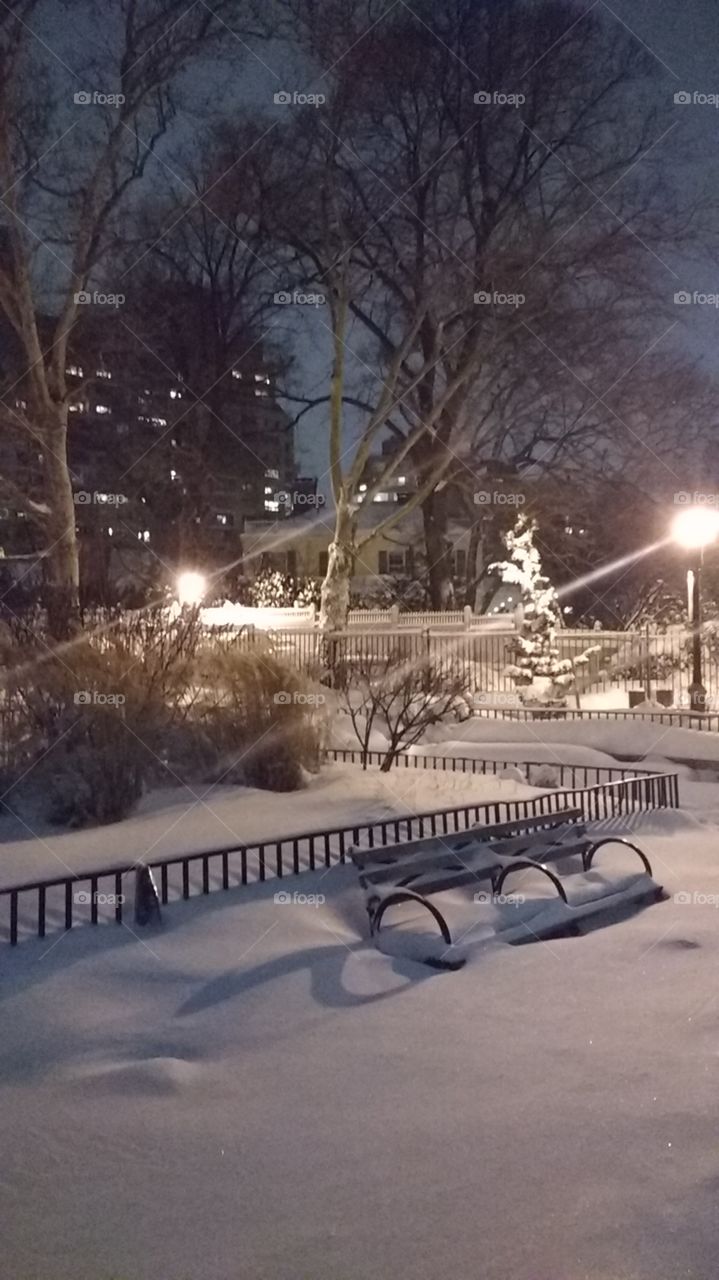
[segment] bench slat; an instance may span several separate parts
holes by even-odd
[[[355,848],[350,851],[350,856],[357,867],[361,869],[370,864],[398,861],[440,844],[446,852],[456,848],[460,851],[465,844],[485,843],[506,836],[520,836],[531,831],[544,830],[549,832],[558,827],[577,822],[583,815],[580,809],[568,809],[551,814],[537,815],[482,827],[478,825],[459,832],[431,836],[408,842],[371,848]]]
[[[440,848],[420,855],[411,855],[405,859],[384,865],[365,867],[360,874],[360,884],[365,888],[389,883],[398,884],[408,876],[416,874],[418,878],[433,873],[444,873],[441,878],[450,880],[466,873],[469,878],[487,878],[487,872],[498,871],[526,850],[535,862],[555,862],[583,853],[592,842],[583,832],[574,836],[569,828],[565,839],[536,840],[524,843],[518,848],[508,842],[476,846],[457,855],[450,850]],[[424,891],[424,881],[417,885],[413,879],[412,884],[419,891]]]

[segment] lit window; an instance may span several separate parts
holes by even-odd
[[[72,364],[66,367],[66,374],[73,376],[79,377],[83,377],[84,375],[82,367],[77,365]]]
[[[170,477],[171,481],[174,481],[178,479],[178,474],[176,470],[171,468],[170,473]]]
[[[99,369],[96,372],[96,377],[101,378],[108,380],[112,379],[112,374],[109,370]]]
[[[273,479],[279,479],[279,471],[276,469],[268,469],[265,473],[266,478]]]
[[[137,536],[139,541],[146,543],[150,543],[150,533],[149,529],[144,531],[139,531]]]
[[[380,503],[392,501],[396,495],[392,495],[388,492],[378,492],[375,496],[373,500],[376,503]]]
[[[402,486],[406,485],[407,481],[405,476],[399,476],[397,479],[397,484],[401,486]]]
[[[271,487],[265,485],[264,490],[264,494],[267,495],[271,495],[273,491]]]
[[[152,417],[151,420],[152,425],[158,426],[162,427],[167,426],[167,420],[163,417]]]
[[[366,483],[363,483],[359,485],[359,491],[362,492],[366,492],[368,487]]]
[[[108,535],[108,536],[112,537],[114,532],[113,527],[109,526],[107,531]]]
[[[26,400],[22,399],[16,399],[15,404],[16,407],[24,410],[27,408],[27,404]]]
[[[101,415],[107,415],[111,414],[112,410],[109,406],[99,404],[95,406],[95,410],[96,414]]]
[[[174,388],[170,390],[170,397],[172,400],[181,399],[183,394],[178,390]]]
[[[279,513],[279,500],[273,499],[265,498],[264,505],[265,510],[272,513]]]
[[[239,379],[241,380],[243,375],[242,374],[239,370],[233,368],[232,373],[233,378]]]

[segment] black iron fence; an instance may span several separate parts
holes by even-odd
[[[527,799],[463,805],[327,830],[321,829],[248,845],[239,844],[151,861],[149,865],[157,883],[161,904],[318,869],[345,862],[351,846],[372,847],[465,830],[472,825],[516,821],[533,815],[550,815],[567,808],[579,808],[586,820],[597,821],[633,812],[679,807],[677,774],[648,774],[583,787],[559,788]],[[0,889],[0,941],[15,946],[22,940],[60,933],[81,924],[124,923],[134,918],[134,905],[125,889],[134,882],[138,861],[84,872],[75,875],[21,883]]]
[[[545,776],[552,776],[551,786],[585,788],[602,783],[656,776],[656,770],[642,770],[631,767],[566,764],[556,761],[525,761],[492,759],[436,754],[431,755],[402,753],[395,758],[395,766],[401,769],[430,770],[438,769],[465,774],[496,776],[508,770],[518,770],[523,773],[529,785],[551,785],[540,780]],[[377,751],[362,752],[356,749],[328,748],[324,755],[332,761],[372,766],[382,764],[387,752]]]
[[[645,721],[671,727],[719,732],[719,713],[709,712],[693,712],[677,710],[653,710],[649,711],[620,709],[530,708],[499,706],[478,706],[475,710],[476,716],[492,719],[505,719],[521,721],[554,720],[593,720],[641,722]]]

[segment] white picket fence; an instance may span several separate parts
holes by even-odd
[[[452,611],[401,612],[397,605],[387,609],[350,610],[346,624],[352,629],[409,629],[418,630],[430,628],[473,630],[512,630],[512,617],[499,618],[474,615],[470,607]],[[202,619],[207,626],[238,627],[254,627],[259,630],[294,630],[319,625],[319,612],[316,606],[282,608],[268,607],[251,607],[227,603],[221,606],[202,609]]]

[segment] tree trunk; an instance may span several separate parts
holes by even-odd
[[[322,660],[327,672],[327,680],[332,687],[344,688],[346,675],[342,640],[332,640],[331,634],[346,630],[350,593],[350,583],[353,567],[354,528],[350,514],[343,504],[337,506],[334,540],[329,546],[327,572],[321,588],[320,626],[326,637],[322,647]]]
[[[451,550],[446,532],[447,521],[442,492],[434,491],[428,495],[422,505],[424,533],[428,572],[428,586],[431,609],[446,609],[452,606],[454,593],[452,575]]]
[[[466,560],[466,568],[463,598],[463,605],[475,610],[477,604],[478,588],[480,573],[478,566],[479,555],[482,544],[482,531],[476,519],[471,528]]]
[[[353,551],[354,533],[351,515],[343,505],[337,507],[334,538],[329,547],[327,571],[321,589],[320,626],[324,632],[342,631],[346,629],[350,595],[350,582],[353,566]]]
[[[50,509],[46,523],[48,544],[45,593],[50,634],[56,639],[65,639],[77,629],[79,609],[79,564],[76,531],[76,512],[67,456],[67,410],[65,405],[58,405],[43,434],[43,465],[46,501]]]

